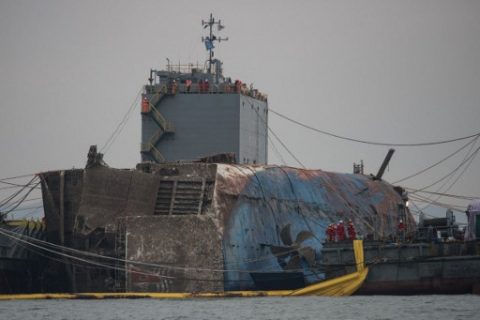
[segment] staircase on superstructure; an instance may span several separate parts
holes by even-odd
[[[165,86],[158,88],[158,86],[150,86],[146,88],[147,92],[142,95],[142,114],[151,116],[159,127],[151,136],[147,142],[142,143],[140,152],[148,154],[158,163],[165,162],[165,158],[156,146],[165,134],[171,134],[175,132],[174,125],[164,117],[156,107],[167,94],[175,95],[175,92]],[[151,94],[148,93],[152,91],[160,89],[160,90]]]

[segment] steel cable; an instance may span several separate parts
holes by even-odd
[[[336,134],[323,130],[318,129],[300,122],[284,115],[270,108],[271,112],[282,118],[305,128],[309,129],[322,134],[337,138],[344,140],[360,143],[381,146],[411,147],[428,146],[443,144],[459,141],[471,138],[480,136],[480,132],[467,136],[449,139],[437,141],[414,143],[380,142],[364,140],[343,136]]]
[[[425,190],[442,181],[446,179],[450,176],[456,172],[466,163],[471,159],[475,157],[478,153],[480,151],[480,147],[479,146],[476,150],[465,159],[453,170],[446,175],[432,183],[428,185],[421,188],[415,189],[409,193],[416,193]]]
[[[113,144],[125,126],[137,104],[143,90],[143,86],[137,94],[133,102],[125,114],[122,119],[100,150],[100,152],[106,153]]]
[[[479,136],[477,136],[460,148],[456,150],[455,151],[444,158],[429,166],[423,169],[408,176],[393,182],[392,183],[392,184],[396,184],[404,181],[419,175],[431,169],[449,159],[455,155],[457,154],[468,146],[473,143],[472,147],[477,140],[478,140]]]
[[[469,168],[474,160],[475,158],[476,157],[472,157],[466,164],[463,169],[458,175],[455,179],[443,192],[448,192],[460,179]],[[455,175],[452,175],[435,191],[438,192],[443,189],[444,186],[447,185],[454,176]],[[443,195],[439,195],[432,201],[438,201],[441,197],[442,199]],[[424,210],[430,206],[430,204],[429,204],[422,208],[422,210]],[[471,150],[466,154],[466,158],[467,157]],[[432,197],[428,197],[428,199],[432,200],[433,196]],[[473,144],[472,147],[474,146]]]
[[[272,133],[272,134],[277,140],[284,148],[297,163],[304,168],[306,168],[305,167],[302,162],[298,159],[275,133],[268,124],[266,120],[261,116],[252,103],[248,102],[256,113],[259,118],[260,118],[267,128],[268,131]]]

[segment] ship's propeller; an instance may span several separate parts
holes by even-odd
[[[303,242],[313,237],[313,234],[309,231],[303,230],[296,235],[295,241],[292,240],[291,231],[291,225],[287,224],[280,230],[280,238],[284,246],[270,246],[271,251],[277,258],[281,266],[286,270],[301,269],[301,263],[303,258],[311,268],[315,265],[315,251],[313,248],[306,246],[302,246]]]

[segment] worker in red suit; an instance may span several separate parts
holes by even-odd
[[[208,93],[209,91],[209,80],[207,79],[205,79],[204,84],[204,92]]]
[[[335,231],[333,225],[334,224],[329,224],[326,230],[327,236],[327,241],[330,242],[334,242],[335,240]]]
[[[345,239],[345,228],[343,220],[340,220],[338,224],[336,229],[337,237],[338,241],[344,241]]]
[[[356,232],[355,227],[352,220],[350,219],[349,219],[347,227],[348,238],[351,240],[355,240],[356,238]]]
[[[400,219],[398,226],[398,231],[399,241],[404,241],[405,239],[405,224],[404,224],[402,219]]]

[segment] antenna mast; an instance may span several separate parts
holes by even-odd
[[[206,50],[210,51],[209,52],[209,60],[208,73],[211,74],[211,69],[213,62],[213,58],[214,54],[213,49],[215,48],[214,46],[214,42],[217,41],[219,42],[224,41],[228,41],[228,37],[224,38],[218,37],[213,34],[213,26],[215,25],[217,26],[217,30],[218,32],[225,28],[225,26],[221,24],[221,20],[215,21],[215,19],[211,13],[208,21],[206,21],[202,20],[202,25],[204,29],[209,28],[209,36],[205,37],[202,36],[202,40],[205,44]]]

